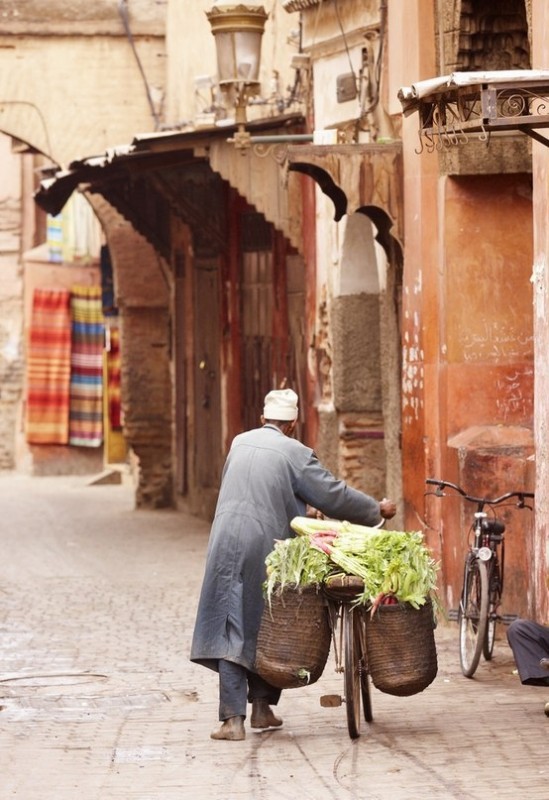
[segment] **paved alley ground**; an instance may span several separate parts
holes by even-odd
[[[37,800],[228,800],[443,800],[548,800],[549,796],[548,720],[542,712],[549,690],[520,686],[502,629],[492,663],[482,662],[474,680],[463,679],[459,670],[456,623],[441,624],[437,630],[439,673],[426,692],[405,699],[373,692],[374,721],[355,742],[348,738],[344,708],[321,708],[319,695],[342,692],[342,681],[330,661],[317,685],[284,692],[279,709],[285,726],[274,732],[249,732],[244,742],[214,742],[208,737],[217,720],[217,676],[187,661],[209,526],[181,511],[134,511],[132,487],[125,485],[88,485],[85,478],[37,478],[3,475],[0,482],[0,799]]]

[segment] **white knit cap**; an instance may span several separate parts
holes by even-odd
[[[273,390],[267,394],[265,398],[263,415],[265,419],[280,421],[292,421],[297,419],[298,413],[298,396],[292,389],[284,389],[282,390]]]

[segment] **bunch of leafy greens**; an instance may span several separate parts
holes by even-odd
[[[316,586],[321,585],[325,577],[333,568],[326,554],[311,546],[308,537],[300,537],[276,541],[273,551],[267,556],[266,563],[267,578],[264,584],[264,592],[269,599],[274,590],[282,590],[287,586],[291,587]]]
[[[296,587],[322,584],[327,576],[337,574],[360,576],[364,583],[364,591],[355,598],[357,603],[371,606],[384,595],[391,595],[400,602],[406,602],[419,609],[429,598],[436,599],[437,565],[424,543],[422,532],[409,532],[389,531],[336,521],[296,517],[290,525],[298,533],[297,537],[277,542],[274,549],[266,559],[267,579],[264,585],[265,593],[269,598],[275,588]]]
[[[422,532],[403,532],[379,530],[368,536],[351,531],[339,532],[330,549],[330,559],[347,573],[358,575],[364,582],[364,593],[358,597],[357,601],[368,605],[372,603],[381,595],[393,595],[398,601],[410,603],[413,607],[418,608],[435,592],[437,579],[437,565],[424,543]]]

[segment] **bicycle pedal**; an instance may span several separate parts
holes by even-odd
[[[457,609],[450,609],[448,612],[448,619],[451,621],[456,621],[458,620],[458,616],[459,610]]]
[[[320,698],[320,705],[323,707],[340,707],[343,703],[343,699],[340,695],[332,694],[322,695]]]

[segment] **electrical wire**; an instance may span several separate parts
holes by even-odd
[[[343,40],[349,63],[350,71],[355,81],[355,86],[357,83],[357,77],[352,62],[349,49],[348,47],[346,34],[343,27],[339,11],[339,5],[338,0],[335,0],[334,6],[337,20],[342,36]],[[357,88],[358,91],[358,85]]]
[[[157,131],[160,123],[160,118],[156,110],[152,97],[149,84],[140,58],[136,48],[134,38],[130,26],[128,8],[128,0],[118,0],[118,12],[123,24],[126,36],[134,54],[138,68],[142,77],[145,88],[147,98],[151,112],[155,125]]]
[[[387,7],[386,0],[381,0],[379,5],[380,17],[380,42],[377,55],[374,66],[374,92],[370,103],[368,107],[364,109],[364,104],[365,92],[361,99],[360,116],[361,118],[375,109],[379,102],[380,96],[381,73],[383,56],[386,27]],[[346,34],[341,19],[339,9],[339,0],[335,0],[334,4],[336,16],[343,40],[349,63],[351,73],[355,81],[357,88],[359,92],[361,80],[357,76],[352,63],[350,52],[348,47]],[[360,76],[364,74],[363,68]]]
[[[311,48],[313,51],[316,44],[316,39],[319,19],[323,3],[323,0],[319,0],[316,11],[315,15],[314,24],[311,43]],[[302,12],[300,12],[300,20],[301,18]]]
[[[380,96],[381,74],[387,23],[387,5],[386,0],[381,0],[379,8],[380,12],[380,40],[377,57],[374,67],[374,93],[370,104],[368,108],[364,108],[362,99],[361,113],[361,117],[372,112],[379,103]]]
[[[293,84],[290,89],[288,99],[284,102],[283,109],[291,106],[294,101],[298,98],[298,94],[301,87],[302,82],[301,69],[296,69]],[[303,34],[302,29],[302,16],[300,12],[298,27],[298,48],[297,52],[300,54],[303,52],[302,47]]]

